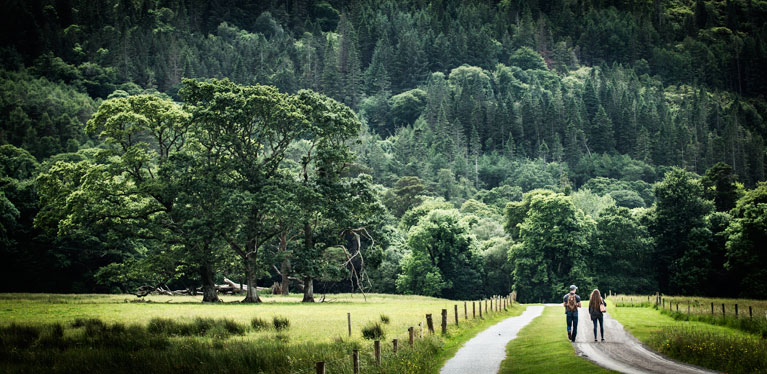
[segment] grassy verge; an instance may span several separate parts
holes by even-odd
[[[639,308],[619,307],[611,310],[611,315],[622,323],[626,329],[641,341],[656,350],[678,360],[713,369],[733,373],[767,373],[767,358],[764,354],[767,350],[767,342],[758,336],[735,329],[696,321],[681,321],[652,308]]]
[[[725,326],[759,335],[763,338],[767,338],[767,301],[763,300],[743,299],[730,299],[672,296],[663,296],[663,303],[659,306],[661,312],[678,320],[689,321],[697,321],[715,325]],[[655,302],[655,296],[627,295],[617,295],[610,298],[617,306],[653,307]]]
[[[0,295],[0,372],[103,373],[165,373],[169,372],[202,373],[314,373],[314,362],[325,361],[327,373],[352,373],[351,351],[357,348],[361,367],[367,372],[388,373],[437,373],[444,362],[467,340],[479,331],[508,316],[520,314],[524,307],[516,306],[507,312],[487,312],[484,319],[471,320],[471,302],[468,303],[469,320],[464,320],[461,307],[459,327],[454,326],[454,306],[463,303],[441,299],[409,296],[369,295],[366,303],[360,295],[329,295],[330,303],[300,304],[297,297],[267,297],[265,303],[257,305],[230,303],[203,305],[193,298],[150,298],[153,302],[136,303],[124,302],[125,297],[47,295]],[[425,339],[416,339],[414,348],[408,346],[407,326],[417,327],[427,312],[434,316],[435,329],[439,330],[441,308],[449,311],[448,332],[445,336],[425,334]],[[376,335],[381,333],[382,362],[380,366],[375,363],[372,341],[363,338],[363,327],[378,324]],[[352,314],[352,337],[348,336],[346,313]],[[394,354],[392,342],[395,338],[399,340],[399,351]]]
[[[516,339],[512,340],[506,347],[507,357],[501,364],[500,373],[556,373],[560,372],[575,373],[614,373],[614,372],[600,367],[589,361],[577,356],[573,347],[567,339],[565,327],[565,318],[561,307],[546,307],[542,315],[538,317],[521,330]]]

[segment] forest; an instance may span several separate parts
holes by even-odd
[[[767,99],[767,1],[759,0],[346,1],[52,0],[3,0],[0,27],[0,286],[1,292],[134,293],[142,286],[201,291],[205,301],[217,301],[216,286],[226,278],[249,286],[244,301],[259,302],[257,288],[278,284],[283,292],[304,292],[304,301],[314,301],[314,293],[350,291],[415,294],[465,300],[515,291],[520,302],[559,300],[569,284],[623,293],[767,298],[767,253],[761,243],[767,242]]]

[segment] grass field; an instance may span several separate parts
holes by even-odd
[[[0,372],[48,371],[53,372],[151,372],[292,373],[313,372],[314,361],[326,361],[326,371],[334,373],[351,373],[351,349],[359,349],[361,365],[381,373],[436,373],[444,362],[467,340],[477,332],[509,316],[520,314],[524,307],[516,306],[505,312],[484,314],[485,318],[472,320],[472,302],[467,302],[468,320],[464,319],[463,302],[416,296],[368,295],[366,302],[360,294],[329,295],[326,303],[302,304],[299,296],[264,296],[264,304],[250,305],[237,303],[242,297],[224,297],[224,303],[200,304],[200,297],[149,296],[146,302],[132,302],[135,296],[80,295],[1,294],[0,299],[0,339],[4,348],[0,350]],[[383,329],[382,348],[383,364],[375,367],[371,340],[362,339],[362,327],[378,322]],[[437,335],[418,339],[414,348],[407,347],[408,327],[414,326],[419,336],[418,322],[425,322],[425,313],[432,313]],[[449,310],[447,337],[439,336],[441,309]],[[289,328],[278,331],[270,326],[274,317],[288,319]],[[264,321],[267,327],[257,330],[250,326],[254,317]],[[454,305],[459,305],[460,329],[454,326]],[[391,339],[399,339],[399,352],[394,356]],[[180,326],[191,332],[182,336],[166,331],[177,331]],[[347,313],[351,313],[352,337],[348,336]],[[168,325],[179,324],[171,330]]]
[[[676,319],[667,314],[649,307],[613,307],[609,313],[626,327],[625,328],[641,341],[656,350],[678,360],[730,373],[763,373],[767,372],[767,341],[759,336],[738,329],[697,321],[685,321]]]
[[[529,373],[613,373],[614,372],[600,367],[589,361],[577,356],[573,347],[567,339],[565,327],[565,319],[562,307],[549,307],[545,308],[543,313],[520,331],[516,339],[512,340],[506,347],[507,357],[502,363],[500,373],[504,374]]]
[[[767,300],[709,298],[695,297],[663,296],[658,306],[661,312],[678,320],[698,321],[714,325],[726,326],[762,336],[767,339]],[[619,306],[655,306],[655,296],[617,295],[610,298]]]

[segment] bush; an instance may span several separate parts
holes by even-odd
[[[362,332],[363,338],[371,340],[382,340],[385,336],[385,332],[382,326],[379,322],[371,322],[362,328]]]
[[[191,322],[186,323],[164,318],[153,318],[148,324],[147,329],[150,333],[174,336],[212,336],[222,338],[232,335],[243,335],[245,332],[245,327],[232,320],[226,319],[217,320],[209,318],[203,318],[197,317]]]
[[[251,325],[254,330],[257,331],[263,330],[268,328],[269,327],[268,322],[258,317],[254,317],[251,321]]]
[[[386,314],[381,314],[380,317],[381,322],[384,324],[388,324],[390,323],[390,319],[389,316],[385,315]]]
[[[290,323],[289,319],[285,317],[275,316],[273,318],[273,325],[275,329],[275,330],[279,331],[284,330],[289,328],[290,324]]]

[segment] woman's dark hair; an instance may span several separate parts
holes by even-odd
[[[594,289],[591,294],[589,304],[589,309],[594,311],[598,311],[599,310],[599,306],[602,302],[602,300],[600,292],[598,289]]]

